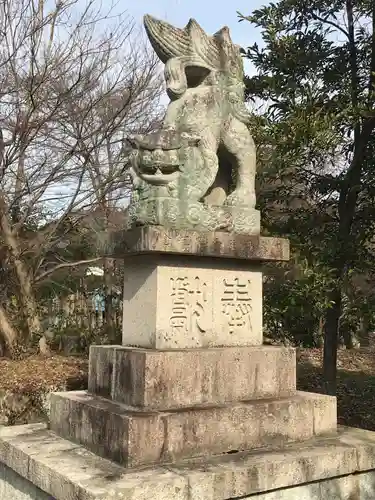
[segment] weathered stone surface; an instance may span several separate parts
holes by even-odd
[[[112,394],[114,389],[115,355],[115,349],[121,346],[104,345],[102,346],[90,346],[88,378],[88,387],[89,391],[103,397],[112,398]]]
[[[99,455],[110,459],[129,467],[145,464],[171,462],[194,456],[208,456],[232,451],[282,445],[296,441],[303,441],[317,435],[336,431],[336,398],[327,396],[299,393],[295,396],[282,399],[223,405],[214,407],[205,407],[162,412],[142,411],[101,398],[88,395],[84,390],[79,392],[55,393],[51,400],[51,429],[61,436],[81,444]]]
[[[55,500],[103,500],[109,497],[125,500],[148,500],[152,498],[166,500],[226,500],[258,494],[254,499],[275,500],[311,500],[315,497],[303,497],[314,490],[308,483],[319,481],[318,500],[374,500],[375,472],[364,467],[359,458],[364,453],[375,458],[375,442],[374,433],[357,429],[340,428],[336,437],[315,438],[303,444],[290,444],[279,450],[258,450],[201,459],[192,459],[173,466],[145,468],[131,470],[123,468],[90,452],[84,448],[70,442],[45,429],[43,424],[0,428],[0,461],[14,470],[18,470],[21,476],[43,490]],[[359,482],[359,496],[354,495],[355,491],[355,481]],[[300,495],[296,497],[292,496],[298,487]],[[269,497],[259,497],[268,491]],[[349,490],[353,496],[345,496]],[[361,473],[354,476],[347,476],[354,473]],[[335,497],[338,492],[343,496]]]
[[[0,459],[0,499],[5,500],[51,500],[51,497],[45,492],[30,482],[26,480],[11,469],[3,464]]]
[[[355,446],[358,450],[357,458],[359,470],[366,470],[375,469],[375,432],[368,431],[361,429],[351,428],[349,432],[343,432],[343,436],[345,437],[345,442],[349,445]]]
[[[131,406],[137,406],[150,409],[169,409],[206,404],[218,404],[256,399],[285,397],[294,394],[296,390],[296,366],[295,349],[291,348],[264,346],[180,350],[157,350],[130,348],[119,346],[91,346],[90,353],[88,389],[90,393],[100,395]]]
[[[152,45],[165,67],[167,93],[171,99],[161,129],[148,135],[134,136],[127,138],[133,149],[128,158],[133,186],[128,212],[130,225],[161,225],[174,228],[194,228],[211,231],[218,229],[246,234],[260,234],[260,215],[256,208],[255,182],[256,164],[256,150],[248,125],[251,118],[244,101],[243,62],[238,46],[233,44],[227,26],[212,36],[208,36],[193,18],[183,30],[149,16],[145,16],[144,20],[147,33]]]
[[[188,487],[186,479],[165,469],[156,469],[136,472],[131,476],[126,476],[126,470],[110,461],[98,457],[84,448],[60,438],[52,432],[45,430],[45,426],[40,424],[32,424],[27,426],[7,427],[0,428],[0,460],[23,477],[52,496],[55,500],[107,500],[109,495],[113,498],[125,500],[148,500],[152,497],[169,499],[186,500]]]
[[[138,227],[126,231],[122,231],[114,234],[112,243],[106,253],[122,258],[131,255],[137,255],[153,253],[181,254],[185,256],[218,257],[232,259],[242,259],[260,262],[271,261],[289,261],[289,243],[288,239],[223,232],[204,232],[189,230],[173,230],[158,226]]]
[[[259,269],[229,261],[221,260],[215,263],[215,267],[207,260],[191,259],[184,261],[167,256],[160,256],[156,259],[135,257],[128,261],[124,281],[123,306],[123,332],[122,345],[129,346],[162,349],[171,349],[255,345],[262,345],[262,274]]]
[[[346,476],[300,486],[293,488],[288,488],[258,495],[253,495],[246,497],[241,497],[256,500],[373,500],[375,497],[375,470],[366,474],[362,474]]]

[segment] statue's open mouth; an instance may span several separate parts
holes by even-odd
[[[128,140],[131,144],[139,153],[136,163],[136,169],[140,177],[145,181],[152,185],[157,186],[167,185],[176,180],[181,170],[182,166],[179,159],[178,151],[181,147],[181,137],[173,130],[161,130],[147,135],[141,135],[128,138]]]
[[[146,173],[139,169],[139,174],[142,179],[152,185],[159,186],[167,185],[177,179],[179,172],[179,168],[175,169],[172,172],[170,171],[167,173],[159,168],[157,168],[154,172],[150,173]]]
[[[152,175],[157,174],[162,174],[166,175],[174,173],[180,171],[180,165],[175,163],[168,164],[160,162],[155,162],[155,161],[151,164],[147,164],[143,163],[139,165],[139,172],[142,174]]]
[[[143,158],[139,166],[139,171],[146,174],[153,174],[159,171],[165,174],[171,174],[180,170],[180,163],[174,161],[168,162],[160,160],[160,161],[155,160],[147,161]]]

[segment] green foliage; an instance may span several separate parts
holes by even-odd
[[[375,154],[374,126],[375,36],[372,30],[373,2],[368,1],[282,0],[256,10],[249,16],[239,15],[241,21],[248,21],[261,30],[263,45],[255,43],[242,52],[249,59],[257,71],[256,75],[245,79],[247,98],[263,107],[254,116],[252,128],[258,148],[259,200],[265,231],[289,237],[298,257],[286,275],[278,275],[265,284],[266,314],[275,336],[288,336],[305,345],[313,345],[315,333],[321,326],[320,319],[336,304],[331,302],[330,293],[336,286],[344,298],[340,319],[341,327],[355,329],[362,316],[372,317],[371,306],[358,307],[360,292],[353,280],[358,276],[370,279],[374,260]],[[364,301],[373,304],[367,295]]]
[[[322,337],[322,326],[324,317],[327,310],[331,305],[327,298],[327,290],[332,287],[332,278],[328,270],[318,266],[310,267],[306,259],[300,262],[295,261],[287,266],[283,265],[270,268],[264,284],[264,319],[267,337],[280,341],[287,341],[295,345],[306,347],[315,347],[321,345]]]

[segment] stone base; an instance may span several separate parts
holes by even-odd
[[[1,463],[1,458],[0,461],[0,500],[51,500],[51,496],[27,480],[25,479],[8,467]]]
[[[98,457],[84,448],[63,439],[45,428],[44,424],[0,428],[0,461],[19,475],[16,484],[8,484],[15,479],[0,470],[0,491],[17,491],[21,488],[34,492],[38,488],[50,496],[21,496],[1,497],[1,500],[20,499],[24,500],[49,498],[53,500],[103,500],[109,498],[117,498],[123,500],[145,500],[151,498],[158,500],[225,500],[255,496],[255,500],[373,500],[375,496],[375,433],[358,429],[339,428],[339,434],[333,437],[315,438],[303,444],[292,444],[278,450],[245,452],[219,456],[209,459],[195,459],[172,465],[137,469],[125,469],[107,460]]]
[[[290,488],[284,488],[262,494],[256,494],[240,498],[243,500],[247,499],[260,500],[375,500],[375,471],[373,470],[366,473],[362,473],[325,480]]]
[[[263,346],[181,350],[160,350],[129,348],[121,346],[90,346],[88,389],[89,393],[107,398],[128,405],[151,410],[164,410],[206,404],[214,405],[255,399],[278,398],[290,396],[296,394],[296,357],[294,348]]]
[[[110,401],[106,399],[91,396],[84,391],[51,394],[50,428],[60,436],[83,445],[95,453],[128,467],[150,464],[169,463],[191,457],[215,455],[235,451],[282,445],[292,442],[304,441],[316,436],[336,431],[336,398],[317,394],[300,392],[291,397],[274,400],[265,400],[216,406],[199,407],[161,412],[144,411]]]
[[[350,475],[307,484],[300,486],[289,488],[285,488],[262,494],[256,494],[240,498],[243,500],[247,499],[260,500],[375,500],[375,471],[373,470],[366,473]]]

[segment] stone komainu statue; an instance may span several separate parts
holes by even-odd
[[[256,159],[254,142],[248,128],[250,116],[244,101],[243,65],[239,47],[233,44],[227,26],[212,36],[208,36],[193,18],[184,29],[179,29],[146,14],[144,22],[149,39],[160,60],[165,64],[165,77],[168,95],[170,100],[161,129],[148,135],[140,135],[127,138],[133,149],[131,156],[131,173],[134,189],[129,208],[131,225],[161,225],[169,227],[203,230],[223,230],[259,234],[260,218],[259,213],[255,208],[255,185]]]

